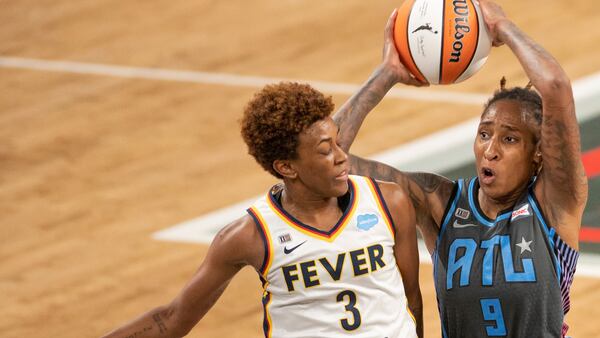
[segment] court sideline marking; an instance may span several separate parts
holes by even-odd
[[[279,81],[291,81],[306,82],[325,93],[353,95],[362,86],[352,84],[230,74],[142,67],[136,67],[67,61],[0,56],[0,68],[8,68],[128,78],[146,79],[255,88]],[[473,160],[473,156],[470,150],[473,130],[475,130],[479,119],[475,118],[409,143],[372,156],[373,159],[393,165],[407,171],[426,170],[432,172],[439,172],[450,170]],[[245,208],[253,203],[258,197],[254,198],[223,208],[186,222],[168,228],[153,234],[153,239],[199,243],[209,243],[220,228],[245,212]],[[411,88],[391,88],[386,97],[432,102],[441,102],[480,105],[487,100],[488,94],[474,94]],[[578,118],[582,122],[600,114],[600,72],[572,83],[576,101]],[[576,273],[600,278],[600,255],[582,253]],[[421,261],[430,262],[430,256],[420,242]],[[439,161],[439,154],[444,154],[445,160]]]
[[[238,87],[244,87],[259,88],[265,85],[283,81],[291,81],[307,83],[324,93],[352,95],[360,89],[361,85],[320,81],[255,76],[208,72],[142,67],[137,67],[58,60],[50,60],[18,57],[0,56],[0,67],[31,70],[117,77],[124,78],[146,79],[157,80],[220,85]],[[439,90],[433,90],[406,87],[402,88],[392,88],[385,97],[432,102],[442,102],[475,105],[481,106],[487,100],[487,95],[455,92]]]
[[[376,160],[387,163],[406,171],[417,171],[442,172],[451,170],[474,160],[471,149],[473,134],[477,127],[479,119],[476,118],[454,126],[370,157]],[[208,244],[212,241],[213,237],[224,225],[245,214],[245,210],[262,196],[257,196],[238,203],[219,209],[196,218],[162,230],[154,233],[152,238],[159,240]],[[573,82],[573,89],[576,102],[577,117],[580,123],[600,115],[600,72]],[[600,254],[581,253],[575,274],[600,279]],[[421,241],[419,245],[421,262],[432,263],[429,254]]]

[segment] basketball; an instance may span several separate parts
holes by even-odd
[[[402,62],[414,76],[420,80],[426,80],[431,84],[449,84],[461,82],[475,74],[485,63],[491,48],[491,41],[479,7],[471,0],[455,0],[451,1],[437,0],[406,0],[398,10],[394,31],[394,40]]]

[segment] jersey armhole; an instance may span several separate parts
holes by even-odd
[[[442,222],[440,226],[438,237],[438,242],[445,230],[448,223],[452,217],[463,188],[464,184],[463,179],[458,179],[454,184],[451,194],[451,198],[448,202],[445,210],[442,216]]]
[[[367,177],[368,183],[370,183],[374,190],[374,197],[379,207],[387,220],[386,222],[388,226],[391,233],[393,239],[395,240],[396,232],[396,227],[390,212],[387,206],[387,204],[384,198],[377,182],[373,177]]]
[[[260,276],[266,279],[268,270],[269,263],[271,259],[272,254],[270,248],[269,237],[265,225],[261,221],[257,211],[252,208],[248,208],[246,211],[252,218],[259,233],[263,243],[264,247],[264,254],[263,261],[259,270],[259,273],[263,276]]]
[[[563,314],[566,314],[570,309],[570,290],[576,269],[577,262],[579,257],[579,252],[571,247],[565,242],[560,237],[553,227],[549,227],[543,212],[539,206],[539,203],[535,195],[533,188],[534,184],[532,184],[529,191],[528,198],[536,217],[539,219],[552,247],[552,251],[555,261],[558,280],[561,290],[561,296],[563,304]],[[562,329],[566,330],[564,324]]]

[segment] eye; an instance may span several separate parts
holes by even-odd
[[[318,151],[323,155],[327,155],[331,154],[333,150],[332,147],[323,147]]]
[[[479,134],[480,138],[485,140],[489,138],[489,134],[485,131],[480,131]]]
[[[515,137],[511,136],[506,136],[505,139],[506,142],[509,143],[514,143],[518,141],[519,140]]]

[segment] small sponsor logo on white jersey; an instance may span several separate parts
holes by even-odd
[[[513,221],[519,217],[521,217],[530,216],[531,214],[529,211],[529,204],[526,204],[515,210],[512,212],[511,221]]]
[[[377,215],[373,214],[362,214],[357,217],[357,226],[360,230],[364,231],[368,231],[369,230],[379,222],[379,219]]]

